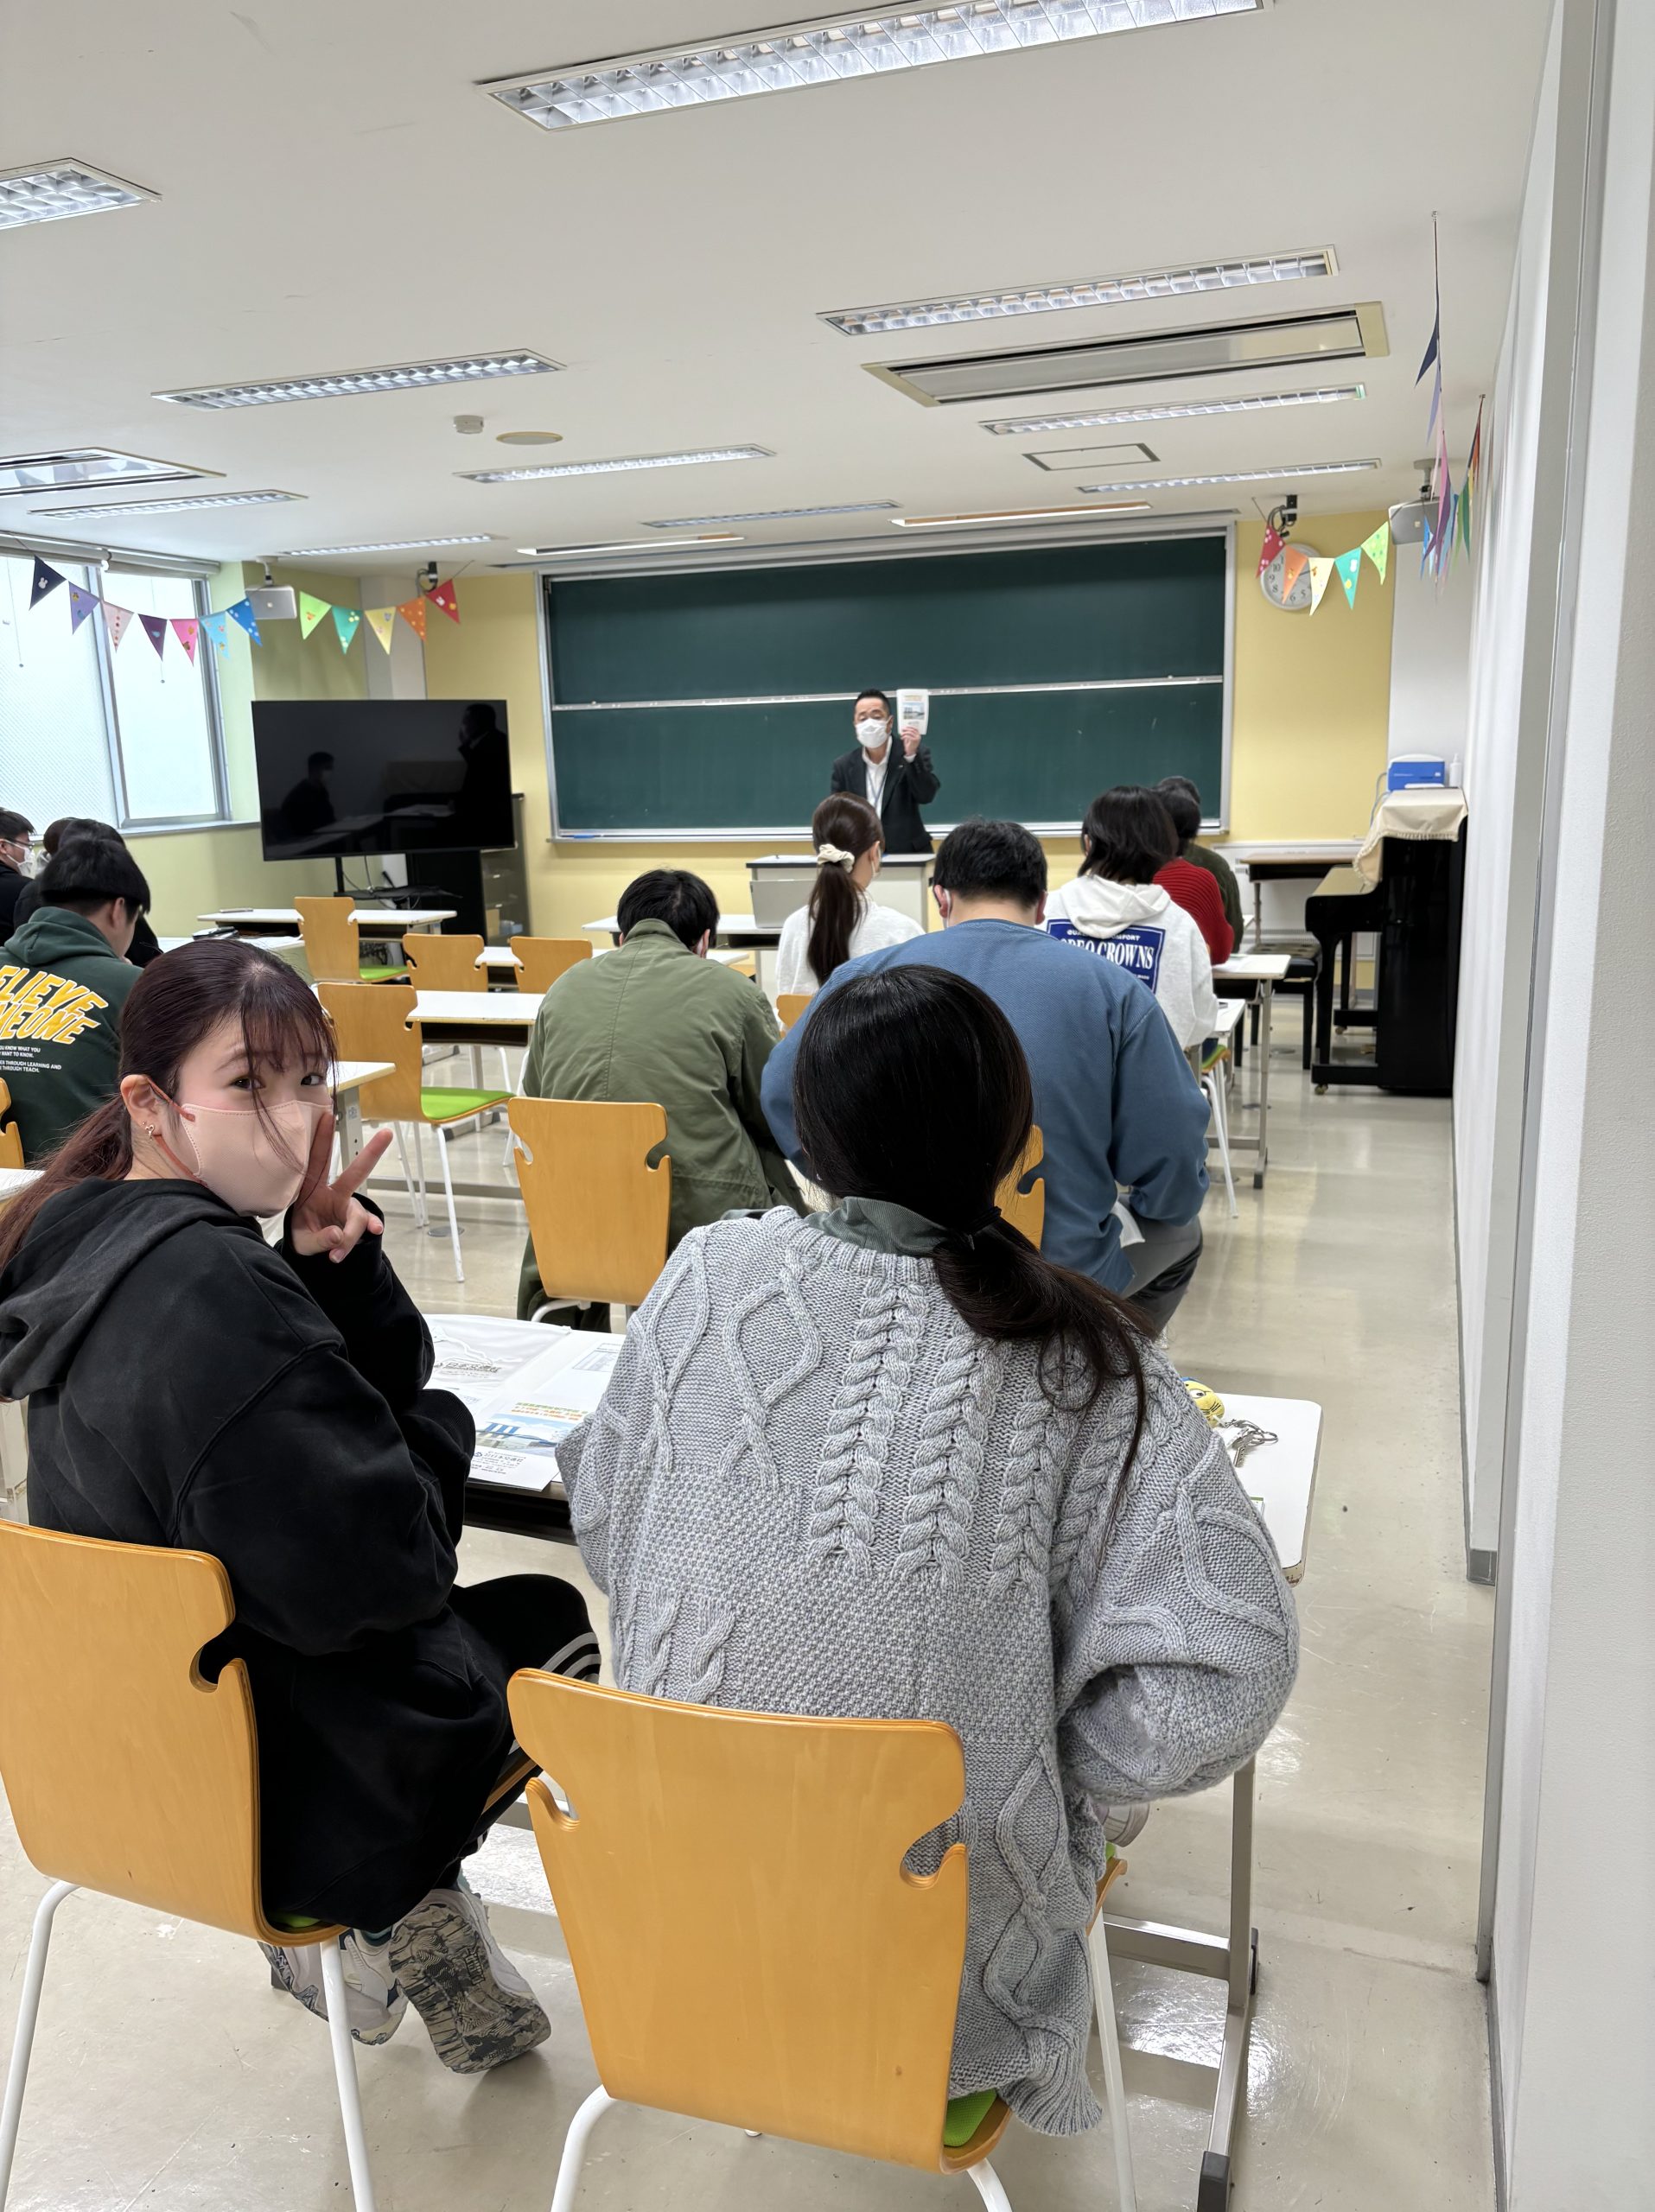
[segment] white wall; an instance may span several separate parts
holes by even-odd
[[[1423,753],[1451,762],[1465,756],[1475,571],[1463,552],[1441,582],[1421,573],[1418,557],[1400,545],[1391,553],[1397,571],[1394,582],[1387,757]]]
[[[1655,1817],[1655,1435],[1644,1400],[1655,1365],[1655,1160],[1645,1103],[1655,1085],[1655,1034],[1641,1019],[1655,800],[1655,629],[1647,614],[1655,586],[1655,13],[1648,6],[1563,0],[1575,27],[1596,33],[1604,191],[1598,285],[1588,300],[1571,461],[1578,474],[1579,512],[1565,535],[1579,560],[1564,572],[1568,677],[1550,730],[1526,1158],[1532,1161],[1535,1245],[1517,1303],[1521,1382],[1500,1605],[1507,1635],[1491,2017],[1502,2101],[1499,2144],[1509,2212],[1614,2212],[1655,2201],[1655,1891],[1647,1868]]]

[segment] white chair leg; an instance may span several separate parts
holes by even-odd
[[[423,1135],[425,1124],[417,1122],[411,1125],[413,1139],[415,1160],[419,1197],[419,1225],[423,1229],[429,1225],[429,1209],[423,1150]]]
[[[569,2126],[559,2165],[551,2212],[570,2212],[576,2194],[589,2137],[596,2120],[613,2101],[602,2086],[593,2091],[578,2108]]]
[[[422,1194],[416,1188],[414,1174],[406,1145],[404,1123],[392,1123],[400,1164],[416,1225],[422,1228],[425,1225],[425,1215]]]
[[[461,1253],[460,1232],[452,1186],[447,1146],[443,1131],[439,1128],[433,1131],[442,1169],[448,1209],[456,1281],[463,1282],[465,1279]]]
[[[1202,1077],[1202,1088],[1209,1101],[1228,1198],[1230,1213],[1233,1217],[1238,1214],[1227,1129],[1227,1110],[1220,1063]]]
[[[968,2175],[985,2204],[990,2208],[990,2212],[1011,2212],[1010,2203],[1005,2190],[991,2164],[985,2160],[967,2169]]]
[[[321,1947],[321,1967],[330,2038],[355,2212],[375,2212],[375,2201],[360,2098],[353,2043],[348,2026],[347,1996],[340,1948],[335,1941]]]
[[[7,2198],[54,1918],[57,1908],[77,1885],[58,1881],[50,1886],[41,1899],[35,1911],[3,2107],[0,2110],[0,2208]]]
[[[1105,2097],[1114,2150],[1118,2212],[1136,2212],[1136,2195],[1121,2061],[1119,2039],[1104,1916],[1099,1912],[1087,1936],[1094,1999],[1104,2067]]]

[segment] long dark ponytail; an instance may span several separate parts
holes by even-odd
[[[296,1058],[328,1066],[333,1057],[332,1031],[315,996],[294,970],[254,945],[208,938],[176,948],[146,965],[124,1002],[120,1022],[120,1076],[143,1074],[169,1096],[176,1096],[180,1065],[191,1052],[226,1018],[239,1020],[251,1065],[282,1067]],[[80,1124],[47,1160],[38,1180],[0,1213],[0,1268],[10,1261],[41,1208],[59,1192],[88,1180],[121,1181],[133,1165],[132,1128],[127,1108],[118,1092]]]
[[[819,987],[849,958],[850,941],[861,913],[863,895],[851,880],[851,868],[871,847],[882,840],[880,817],[866,801],[843,792],[831,796],[818,805],[812,817],[812,838],[819,856],[816,879],[808,905],[807,960]],[[823,848],[831,848],[835,857],[829,857]]]
[[[1015,1032],[993,1001],[965,978],[922,965],[904,965],[850,979],[819,1001],[803,1028],[792,1086],[798,1134],[813,1179],[831,1194],[897,1202],[950,1231],[934,1256],[939,1284],[961,1319],[978,1335],[1001,1342],[1034,1342],[1041,1347],[1041,1386],[1054,1406],[1090,1410],[1110,1383],[1129,1382],[1135,1396],[1132,1451],[1144,1419],[1143,1326],[1131,1307],[1085,1277],[1049,1262],[996,1210],[996,1192],[1021,1157],[1033,1123],[1032,1089],[1027,1064]]]

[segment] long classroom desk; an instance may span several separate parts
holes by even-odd
[[[233,930],[238,936],[255,937],[264,934],[295,936],[301,934],[301,918],[296,907],[266,907],[222,910],[200,914],[197,918],[210,928]],[[432,930],[455,918],[455,910],[392,908],[366,906],[354,908],[348,918],[360,928],[380,937],[395,938],[406,930]]]
[[[431,1381],[464,1398],[478,1424],[479,1455],[465,1493],[468,1522],[511,1533],[572,1542],[567,1501],[555,1471],[553,1431],[571,1428],[598,1403],[623,1338],[492,1317],[428,1313],[437,1357]],[[1251,1760],[1232,1777],[1230,1900],[1225,1934],[1110,1916],[1109,1940],[1113,1955],[1224,1982],[1227,1993],[1211,2127],[1200,2171],[1194,2212],[1228,2212],[1236,2124],[1243,2107],[1259,1945],[1252,1918],[1254,1763]],[[1311,1402],[1224,1392],[1226,1423],[1246,1421],[1273,1433],[1276,1440],[1248,1453],[1239,1478],[1273,1541],[1287,1580],[1296,1585],[1304,1571],[1320,1447],[1321,1410]]]
[[[774,971],[781,925],[758,923],[751,912],[722,915],[714,933],[714,944],[727,963],[750,953],[754,958],[755,978],[759,987],[773,1002]],[[611,914],[582,925],[584,932],[594,937],[607,936],[614,945],[621,941],[618,917]]]
[[[1232,1126],[1229,1135],[1230,1151],[1251,1151],[1256,1155],[1252,1185],[1262,1188],[1268,1166],[1269,1099],[1274,986],[1287,976],[1290,957],[1285,954],[1242,953],[1212,969],[1214,987],[1221,999],[1231,995],[1231,986],[1250,984],[1259,1003],[1257,1131],[1255,1135],[1239,1135]],[[1245,1110],[1238,1093],[1234,1110]]]

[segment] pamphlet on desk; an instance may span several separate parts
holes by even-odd
[[[436,1357],[430,1383],[458,1395],[473,1413],[478,1433],[470,1478],[490,1485],[538,1493],[557,1488],[556,1446],[597,1408],[623,1343],[620,1337],[471,1316],[427,1316]]]

